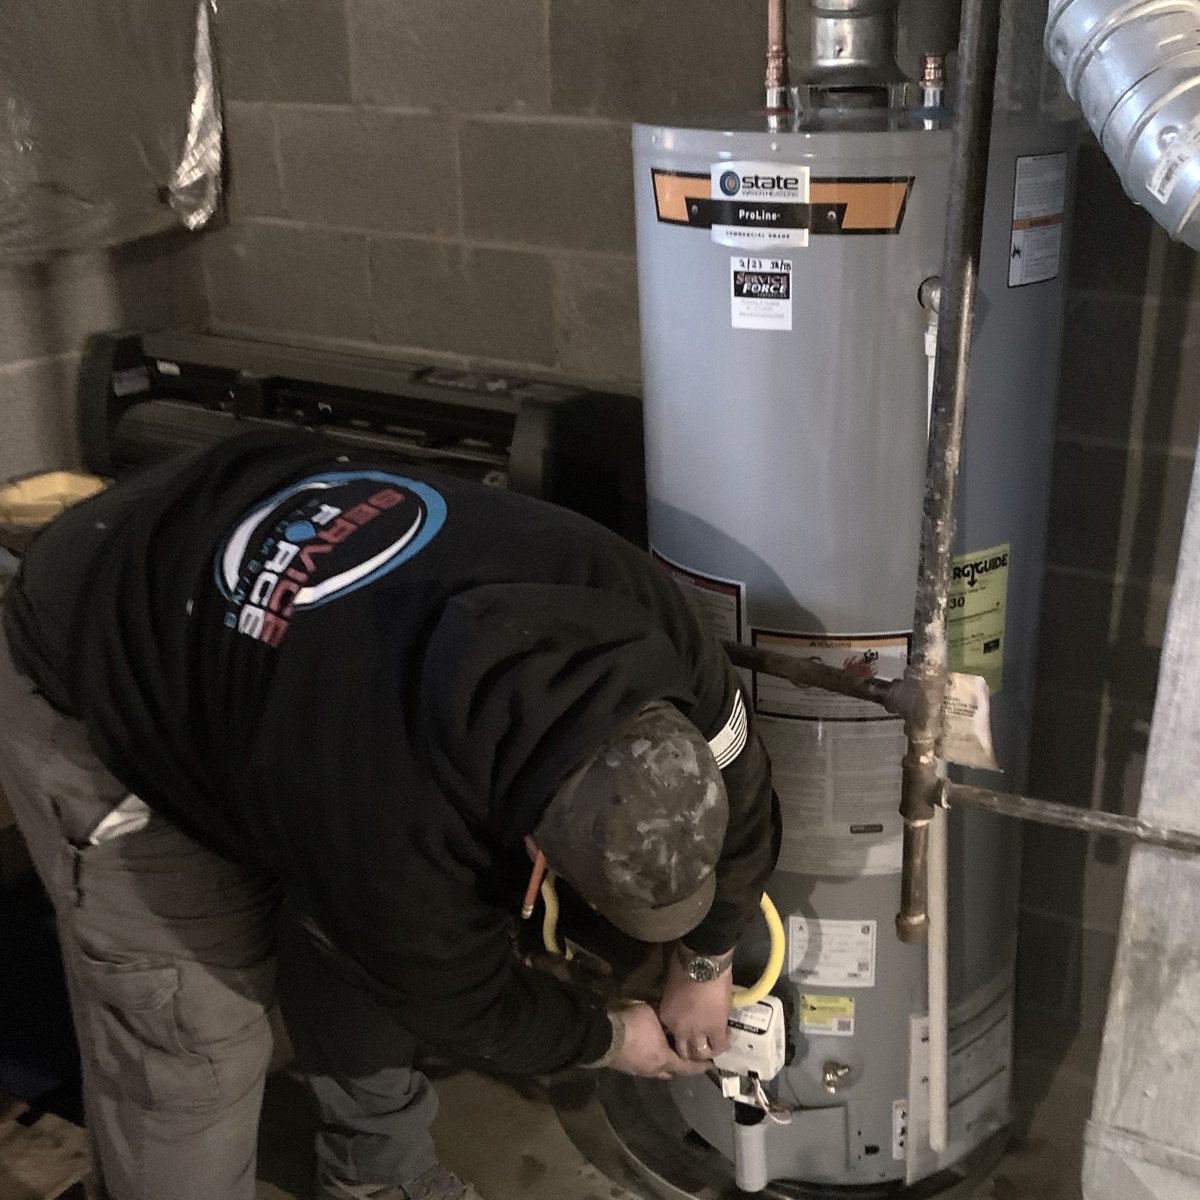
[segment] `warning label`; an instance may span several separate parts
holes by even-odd
[[[948,593],[947,624],[948,664],[951,671],[983,676],[992,695],[999,693],[1002,684],[1007,590],[1011,547],[1005,543],[985,549],[957,556],[952,561],[952,570]]]
[[[837,1037],[853,1037],[855,1027],[855,1002],[854,997],[811,993],[801,993],[799,997],[800,1024],[807,1034]]]
[[[754,630],[752,636],[754,645],[812,660],[869,677],[900,678],[904,675],[909,653],[909,634],[903,633],[853,635],[799,634]],[[754,682],[755,709],[759,714],[813,720],[868,721],[893,720],[879,705],[815,688],[799,688],[787,681],[763,674],[756,674]]]
[[[740,582],[703,575],[670,560],[652,547],[651,556],[671,574],[692,602],[700,617],[717,637],[724,641],[741,641],[745,603],[745,585]]]
[[[1024,156],[1016,159],[1008,287],[1018,287],[1051,280],[1057,277],[1061,268],[1063,225],[1066,195],[1068,156],[1064,153]]]
[[[877,922],[872,920],[863,921],[809,918],[791,915],[788,927],[788,976],[795,982],[816,987],[869,988],[875,985]]]
[[[734,257],[731,261],[731,315],[733,328],[744,329],[792,331],[792,264],[789,260]]]
[[[763,248],[771,246],[808,246],[810,168],[796,165],[767,162],[734,162],[715,163],[710,171],[712,235],[714,241],[725,245],[748,248]]]
[[[784,818],[778,869],[823,876],[895,873],[900,868],[902,824],[898,811],[904,741],[903,723],[875,704],[811,688],[798,688],[784,680],[755,672],[752,690],[759,731],[772,762],[773,778]],[[753,644],[870,675],[893,678],[904,675],[910,638],[904,633],[835,636],[798,634],[751,630]]]
[[[1161,203],[1168,203],[1184,168],[1195,155],[1200,143],[1200,117],[1196,117],[1186,124],[1167,145],[1151,172],[1147,182],[1148,190]]]

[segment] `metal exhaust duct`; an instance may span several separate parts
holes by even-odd
[[[1051,0],[1045,38],[1045,49],[1118,172],[1128,195],[1177,239],[1200,251],[1200,4],[1195,0]]]
[[[896,62],[897,20],[897,0],[811,0],[807,16],[810,28],[808,56],[804,71],[805,82],[814,86],[851,88],[883,85],[902,82],[904,77]]]

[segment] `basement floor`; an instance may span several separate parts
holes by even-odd
[[[642,1200],[653,1195],[615,1154],[602,1160],[603,1169],[586,1159],[566,1133],[554,1108],[535,1087],[515,1088],[508,1083],[464,1071],[446,1073],[434,1079],[442,1104],[435,1131],[443,1162],[477,1185],[486,1200]],[[1010,1149],[994,1175],[977,1194],[978,1200],[1080,1200],[1079,1169],[1083,1129],[1088,1117],[1099,1042],[1097,1031],[1079,1031],[1025,1013],[1018,1033],[1016,1071],[1017,1113]],[[302,1082],[283,1069],[270,1078],[261,1131],[259,1200],[307,1200],[313,1118]]]

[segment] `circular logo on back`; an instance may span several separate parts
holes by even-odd
[[[225,626],[272,646],[278,646],[296,612],[324,605],[371,584],[419,553],[443,527],[447,507],[441,494],[429,485],[387,472],[370,470],[341,470],[312,475],[277,492],[240,519],[220,548],[214,565],[217,586],[228,603]]]
[[[733,196],[737,194],[741,187],[741,180],[739,175],[733,170],[726,170],[719,178],[719,187],[723,194],[727,196]]]

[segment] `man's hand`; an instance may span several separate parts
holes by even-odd
[[[672,953],[659,1014],[661,1022],[673,1035],[677,1052],[682,1058],[706,1064],[727,1048],[729,1041],[727,1024],[732,996],[732,972],[726,968],[714,981],[700,984],[689,977],[676,954]]]
[[[624,1024],[624,1039],[620,1049],[609,1065],[613,1069],[632,1075],[668,1079],[674,1075],[703,1073],[707,1066],[686,1061],[671,1050],[657,1015],[649,1004],[637,1003],[619,1012]]]

